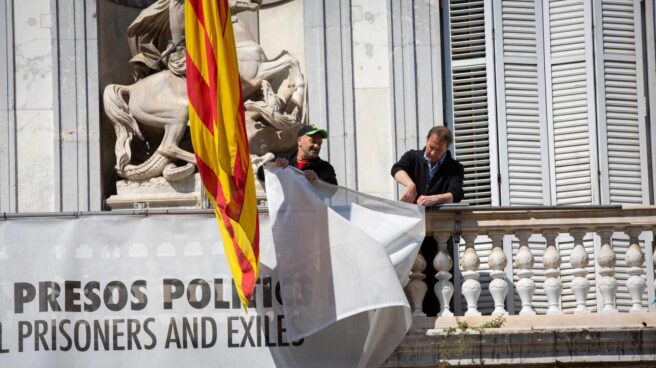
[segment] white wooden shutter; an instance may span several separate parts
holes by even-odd
[[[582,205],[599,204],[598,160],[597,149],[593,48],[592,3],[588,0],[542,0],[543,9],[545,77],[550,164],[551,205]],[[575,244],[568,234],[562,234],[557,241],[562,261],[561,276],[563,287],[561,307],[568,313],[576,308],[575,298],[571,288],[573,269],[569,261]],[[594,310],[596,306],[596,281],[594,261],[594,239],[589,235],[584,245],[591,261],[587,269],[587,277],[591,286],[586,305]]]
[[[605,204],[649,204],[649,197],[647,146],[647,135],[644,110],[645,105],[642,42],[642,23],[641,6],[639,0],[595,0],[593,7],[595,18],[595,49],[597,96],[597,112],[599,128],[600,155],[601,202]],[[627,311],[631,306],[631,299],[626,286],[628,271],[624,258],[629,245],[627,235],[618,233],[613,236],[612,243],[616,256],[615,276],[618,282],[617,301],[618,310]],[[646,292],[642,303],[646,305]]]
[[[542,5],[540,0],[504,0],[495,3],[494,12],[496,69],[497,83],[497,105],[499,132],[499,160],[501,176],[501,205],[550,205],[549,180],[549,163],[544,80],[544,62],[542,46]]]
[[[592,31],[592,4],[587,0],[554,0],[543,2],[545,46],[546,87],[551,161],[551,185],[552,205],[598,204],[597,156]]]
[[[647,136],[644,111],[645,102],[643,86],[641,9],[639,0],[594,0],[595,24],[595,48],[597,95],[597,112],[599,129],[600,155],[601,189],[601,202],[605,204],[649,204],[649,196],[647,148]]]
[[[463,164],[465,171],[464,189],[465,193],[464,202],[474,205],[482,205],[499,204],[496,182],[497,168],[496,117],[495,109],[492,22],[491,2],[480,0],[475,1],[465,0],[450,0],[444,2],[445,47],[447,99],[447,124],[454,134],[453,150],[455,158]]]

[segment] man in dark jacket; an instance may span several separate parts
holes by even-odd
[[[405,153],[397,163],[393,165],[391,173],[395,180],[406,188],[400,199],[405,202],[412,203],[427,207],[445,203],[460,202],[463,197],[463,186],[464,170],[462,165],[451,157],[448,147],[452,141],[451,132],[445,126],[433,127],[428,133],[425,148],[421,150],[411,150]]]
[[[319,154],[323,140],[327,138],[327,131],[314,125],[308,125],[303,127],[298,131],[297,150],[288,156],[276,158],[275,162],[278,167],[285,167],[290,166],[295,167],[303,171],[306,178],[311,181],[319,179],[331,184],[337,185],[336,172],[330,163],[321,159]],[[258,169],[258,179],[264,180],[263,166]]]
[[[451,157],[448,147],[452,141],[452,134],[446,127],[440,126],[431,128],[428,133],[424,150],[411,150],[405,153],[397,163],[393,165],[391,173],[395,180],[406,188],[400,199],[405,202],[414,203],[425,207],[429,207],[445,203],[460,202],[463,198],[463,188],[464,170],[462,165]],[[434,289],[436,271],[432,261],[437,252],[436,240],[429,236],[424,239],[420,251],[427,261],[427,266],[424,272],[426,276],[426,281],[429,291]],[[438,301],[434,293],[427,293],[422,306],[423,311],[430,316],[436,315],[438,310]],[[453,255],[453,243],[450,239],[448,245],[449,252]]]

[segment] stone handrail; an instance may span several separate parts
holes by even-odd
[[[576,299],[575,313],[590,313],[586,303],[590,287],[587,267],[591,265],[590,255],[584,246],[584,237],[590,233],[596,234],[600,247],[592,254],[596,261],[596,287],[600,293],[600,312],[617,312],[616,301],[618,282],[615,276],[616,255],[612,239],[613,233],[623,233],[628,236],[629,246],[624,256],[629,275],[625,285],[631,297],[631,312],[646,311],[643,304],[646,287],[645,253],[641,247],[639,237],[642,232],[653,232],[656,228],[656,206],[596,206],[574,207],[471,207],[461,206],[427,210],[426,218],[426,234],[435,238],[438,245],[437,253],[432,262],[436,270],[436,282],[434,290],[440,304],[439,316],[454,316],[449,305],[455,293],[460,293],[466,301],[465,316],[482,315],[477,306],[482,289],[479,277],[481,261],[475,241],[478,236],[488,236],[492,243],[492,249],[487,258],[490,278],[489,291],[494,302],[493,316],[507,315],[506,302],[509,286],[507,267],[514,266],[518,280],[513,284],[521,301],[520,315],[531,315],[536,313],[533,307],[533,297],[537,286],[533,279],[535,261],[528,239],[534,234],[540,234],[544,240],[544,252],[541,260],[545,270],[544,290],[548,306],[545,314],[562,314],[561,299],[563,288],[560,270],[571,267],[573,278],[567,287],[571,289]],[[415,316],[425,315],[420,308],[427,291],[424,272],[426,261],[420,253],[412,269],[408,286]],[[460,249],[459,274],[462,280],[458,291],[454,289],[453,276],[453,257],[448,251],[448,239],[453,236],[456,252]],[[563,264],[557,242],[560,234],[569,235],[575,242],[568,264]],[[504,237],[519,242],[519,248],[513,260],[509,260],[504,245]],[[651,244],[645,241],[645,247],[651,256]]]

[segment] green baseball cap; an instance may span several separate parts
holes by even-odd
[[[316,134],[320,134],[322,138],[326,139],[328,136],[328,134],[326,130],[319,127],[313,124],[312,125],[308,125],[304,126],[300,129],[298,133],[298,137],[305,135],[311,136]]]

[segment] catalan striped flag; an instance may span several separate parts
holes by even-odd
[[[234,37],[228,0],[185,0],[185,21],[187,86],[191,135],[198,168],[205,189],[213,205],[231,272],[243,306],[247,307],[254,290],[259,268],[259,235],[257,207],[253,175],[246,132],[240,79]]]

